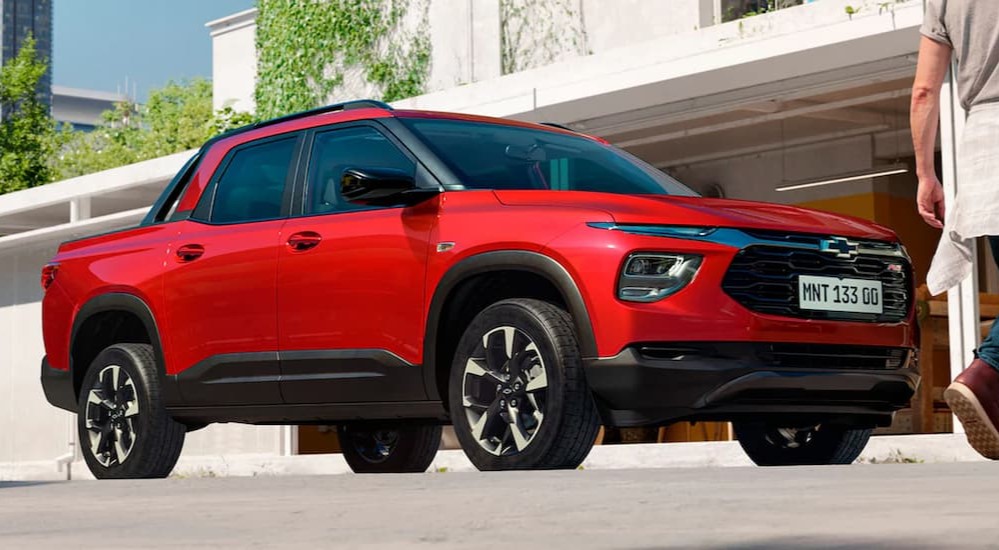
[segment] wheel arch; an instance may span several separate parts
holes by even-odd
[[[554,259],[541,253],[523,250],[502,250],[482,253],[463,259],[450,268],[440,280],[435,289],[428,312],[424,342],[424,382],[428,396],[446,403],[448,395],[441,395],[439,381],[441,369],[446,373],[450,368],[450,359],[444,365],[438,365],[441,339],[444,330],[442,317],[451,300],[464,284],[479,276],[500,272],[516,272],[538,277],[546,281],[557,291],[562,302],[571,315],[583,358],[593,358],[597,356],[597,346],[587,307],[578,286],[566,268]]]
[[[115,343],[130,343],[109,341],[122,336],[129,336],[126,340],[147,343],[152,346],[159,374],[163,383],[162,389],[166,403],[174,402],[179,394],[166,376],[162,345],[158,325],[150,307],[143,299],[136,295],[123,292],[113,292],[95,296],[83,304],[75,315],[71,330],[69,352],[69,369],[75,395],[79,395],[80,385],[92,360],[108,345]],[[137,336],[139,329],[147,341],[141,341],[141,337]],[[111,327],[107,326],[109,321],[114,323]]]

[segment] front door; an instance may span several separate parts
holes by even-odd
[[[276,288],[278,256],[282,244],[281,233],[289,204],[291,176],[301,136],[293,135],[237,147],[223,160],[190,219],[177,223],[179,232],[166,257],[165,297],[170,328],[171,374],[176,375],[183,400],[188,405],[280,404]]]
[[[278,294],[279,342],[284,400],[290,403],[391,402],[424,400],[426,396],[419,366],[422,352],[424,285],[429,236],[437,215],[437,200],[429,200],[415,207],[366,208],[343,201],[339,186],[344,171],[351,168],[391,168],[415,176],[418,164],[407,152],[376,124],[354,124],[316,133],[312,142],[302,217],[290,219],[285,227],[285,242],[279,253]]]

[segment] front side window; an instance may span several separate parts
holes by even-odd
[[[408,118],[401,120],[437,154],[469,189],[568,190],[628,194],[659,194],[697,196],[693,191],[662,172],[624,151],[588,138],[532,128],[448,119]]]
[[[369,207],[352,204],[344,200],[340,193],[341,182],[345,171],[349,169],[390,169],[415,178],[416,164],[382,133],[369,126],[358,126],[322,132],[316,135],[311,156],[307,197],[307,214],[319,214],[337,211],[364,209]]]
[[[295,152],[297,137],[290,137],[242,147],[235,152],[215,186],[210,217],[211,223],[238,223],[281,218],[284,193],[289,171]]]

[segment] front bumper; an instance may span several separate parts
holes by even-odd
[[[892,412],[907,406],[919,382],[914,349],[866,346],[835,346],[816,344],[700,343],[662,343],[630,346],[614,357],[585,361],[586,376],[607,425],[632,426],[662,424],[683,420],[734,420],[767,417],[793,417],[795,421],[806,421],[811,418],[875,425],[890,425]]]
[[[41,362],[41,384],[45,395],[50,404],[62,409],[72,412],[77,412],[77,403],[76,394],[71,374],[68,370],[55,369],[49,365],[47,358],[43,358]]]

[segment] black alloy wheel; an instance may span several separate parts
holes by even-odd
[[[100,370],[92,387],[87,390],[85,421],[90,451],[100,465],[106,468],[124,463],[128,458],[135,444],[137,417],[140,413],[139,399],[132,379],[120,365],[111,364]]]
[[[477,315],[460,339],[453,362],[449,384],[449,410],[461,447],[474,465],[481,470],[548,469],[574,469],[583,461],[592,447],[600,422],[591,392],[586,382],[574,326],[568,313],[557,305],[534,299],[511,299],[492,304]]]
[[[736,437],[745,452],[757,465],[768,466],[849,464],[855,461],[866,446],[872,433],[871,429],[824,423],[795,427],[759,422],[734,422],[733,426]]]
[[[338,425],[338,435],[344,458],[355,473],[416,473],[426,471],[432,462],[440,445],[442,429],[440,425],[415,425],[381,426],[357,424]]]

